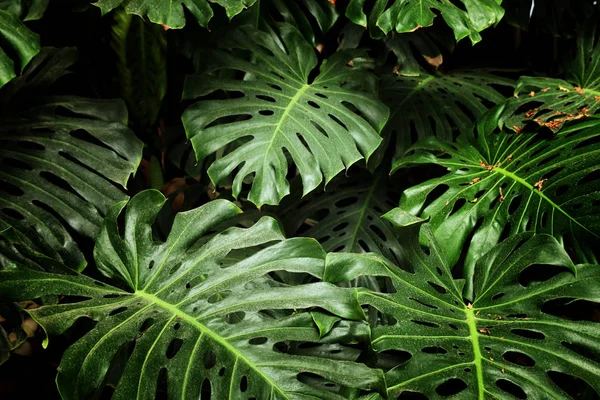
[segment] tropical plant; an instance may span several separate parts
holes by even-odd
[[[597,2],[482,0],[102,0],[93,3],[53,2],[48,0],[0,0],[0,398],[129,399],[247,399],[600,399],[600,250],[600,86]]]

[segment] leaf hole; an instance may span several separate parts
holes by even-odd
[[[0,181],[0,192],[3,192],[9,194],[13,196],[21,196],[25,193],[20,188],[13,184],[5,181]]]
[[[600,354],[593,349],[578,343],[575,343],[563,341],[561,345],[576,353],[597,363],[600,363]]]
[[[411,297],[409,297],[409,300],[412,300],[422,305],[431,309],[438,309],[438,307],[428,304],[418,299]]]
[[[13,219],[15,220],[19,220],[21,221],[25,219],[25,217],[19,212],[11,208],[3,208],[2,211],[2,213],[8,217]]]
[[[216,364],[216,356],[214,352],[209,350],[205,353],[203,361],[203,365],[205,369],[212,369]],[[224,368],[220,369],[224,371]],[[220,373],[219,371],[219,375],[223,375]]]
[[[258,99],[269,102],[274,103],[276,102],[276,99],[270,96],[262,95],[256,95],[255,97]]]
[[[259,337],[257,338],[253,338],[249,340],[249,344],[254,345],[261,345],[267,343],[268,339],[269,338],[263,337]]]
[[[427,283],[439,293],[442,294],[446,294],[447,292],[447,290],[443,287],[437,284],[430,281],[427,281]]]
[[[170,343],[166,351],[166,358],[171,359],[175,357],[181,348],[183,344],[183,340],[179,338],[174,338]]]
[[[218,375],[222,377],[222,375],[223,377],[226,371],[226,368],[223,367],[219,370]]]
[[[524,287],[528,287],[531,283],[540,282],[544,282],[549,280],[562,273],[569,272],[571,271],[568,268],[561,266],[542,264],[535,264],[526,268],[520,273],[518,281],[520,285]]]
[[[241,322],[245,317],[245,312],[241,311],[237,311],[237,312],[230,313],[226,315],[225,316],[224,318],[226,323],[231,324],[237,324]]]
[[[129,308],[125,307],[119,307],[119,308],[112,310],[109,314],[109,316],[113,316],[121,313],[126,311]]]
[[[448,352],[447,350],[441,347],[437,346],[432,346],[430,347],[426,347],[421,349],[421,350],[423,353],[432,354],[447,354]]]
[[[456,378],[452,378],[447,380],[437,387],[435,390],[436,393],[441,396],[446,397],[455,395],[463,391],[467,388],[467,384],[463,380]]]
[[[316,109],[320,109],[321,107],[315,102],[311,100],[310,100],[306,103],[312,107]]]
[[[240,391],[242,392],[246,392],[248,388],[248,381],[247,376],[242,376],[240,383]]]
[[[598,395],[597,391],[588,383],[582,379],[568,374],[556,371],[547,371],[547,374],[552,381],[570,396],[574,399],[582,399],[581,393],[587,393],[590,399],[594,398],[597,399]],[[595,396],[591,395],[595,393]]]
[[[410,320],[410,322],[423,326],[434,328],[438,328],[440,327],[438,324],[430,322],[415,320]]]
[[[519,399],[527,399],[527,396],[523,389],[514,383],[506,379],[500,379],[495,382],[496,386],[505,392],[510,394],[515,397]]]
[[[494,301],[499,299],[503,297],[504,295],[505,297],[505,293],[497,293],[499,294],[495,294],[491,299]]]
[[[529,356],[523,353],[514,351],[507,351],[501,356],[507,361],[519,365],[527,367],[531,367],[535,366],[535,361]]]
[[[200,400],[210,400],[212,395],[212,390],[211,383],[209,379],[210,378],[204,378],[201,388],[201,393]]]

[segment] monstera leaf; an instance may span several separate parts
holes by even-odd
[[[92,238],[97,234],[104,215],[113,204],[127,197],[116,185],[125,186],[129,177],[136,169],[141,157],[142,144],[127,127],[127,111],[122,101],[90,99],[72,96],[48,97],[27,97],[24,103],[17,103],[21,91],[17,90],[12,97],[16,103],[8,102],[0,115],[0,231],[12,227],[20,234],[20,238],[40,253],[78,270],[85,266],[85,260],[71,234],[76,233]],[[44,50],[40,60],[36,60],[23,76],[5,87],[8,92],[19,87],[26,93],[32,93],[63,75],[65,71],[59,68],[61,58],[68,59],[71,51]]]
[[[279,344],[288,341],[319,342],[319,330],[307,308],[326,311],[348,319],[360,319],[364,316],[351,291],[322,282],[292,288],[269,277],[270,272],[281,270],[308,273],[320,278],[324,272],[326,254],[315,240],[306,238],[285,240],[275,220],[266,216],[249,229],[232,228],[205,236],[219,224],[242,212],[229,201],[216,200],[194,210],[178,214],[166,242],[153,242],[151,226],[165,200],[159,191],[149,190],[136,195],[126,207],[123,234],[117,221],[127,202],[116,204],[108,214],[97,241],[94,254],[99,269],[107,276],[126,286],[124,290],[81,276],[58,275],[28,270],[8,270],[0,272],[0,292],[2,297],[11,299],[37,297],[49,294],[76,296],[70,303],[42,307],[29,312],[50,335],[61,334],[82,316],[98,321],[96,326],[65,352],[57,379],[60,392],[65,399],[86,398],[102,385],[113,357],[121,346],[129,351],[113,398],[154,399],[157,392],[157,380],[165,380],[168,398],[198,399],[201,395],[216,398],[304,398],[343,399],[336,393],[341,387],[366,388],[379,385],[379,373],[359,364],[313,356],[288,355]],[[350,333],[364,325],[359,323],[355,329],[345,322],[325,336],[334,341],[357,340]],[[322,388],[300,382],[299,371],[317,375],[335,383]]]
[[[363,26],[374,25],[380,28],[383,32],[387,33],[393,30],[400,33],[414,31],[420,28],[432,25],[438,11],[446,23],[453,30],[456,41],[460,40],[468,36],[474,44],[482,39],[479,32],[499,22],[504,14],[504,10],[500,6],[501,0],[460,0],[464,7],[464,9],[445,0],[372,0],[373,5],[368,18],[365,12],[365,0],[350,0],[346,12],[346,16],[355,23]]]
[[[475,119],[484,114],[490,106],[504,101],[505,97],[494,88],[513,85],[513,81],[484,71],[472,71],[459,71],[452,73],[431,75],[423,73],[416,77],[400,76],[389,76],[383,80],[380,97],[391,108],[390,120],[384,131],[385,139],[396,138],[396,152],[395,159],[401,158],[406,150],[418,140],[434,135],[445,140],[451,140],[460,134],[471,130]]]
[[[550,138],[534,134],[485,133],[482,127],[478,138],[451,143],[432,138],[416,144],[413,149],[420,152],[396,162],[394,168],[423,164],[438,164],[450,171],[446,175],[425,182],[404,191],[399,207],[412,215],[430,219],[433,230],[451,265],[458,261],[462,252],[466,253],[465,263],[469,268],[492,246],[504,238],[526,231],[551,234],[567,247],[573,256],[581,260],[594,260],[594,246],[584,245],[598,240],[600,202],[598,153],[600,133],[600,124],[596,121],[573,126]]]
[[[556,303],[577,305],[600,301],[600,265],[581,265],[574,267],[559,243],[552,236],[524,234],[514,236],[493,248],[479,260],[474,271],[465,276],[467,283],[463,291],[464,280],[455,280],[431,229],[424,227],[422,233],[428,240],[428,247],[422,248],[419,242],[418,223],[402,233],[408,243],[406,247],[410,263],[398,266],[375,254],[351,255],[340,253],[329,253],[325,279],[337,282],[347,281],[360,276],[387,277],[393,286],[388,290],[379,292],[362,289],[357,290],[358,302],[375,307],[393,319],[391,323],[372,328],[372,348],[390,360],[386,374],[387,398],[422,398],[438,399],[452,396],[463,399],[561,399],[570,398],[565,383],[576,380],[596,392],[600,391],[598,356],[600,345],[598,323],[566,319],[565,308],[556,307]]]
[[[288,155],[295,164],[302,178],[305,195],[324,181],[328,182],[338,173],[364,157],[368,158],[382,141],[379,134],[387,119],[388,109],[371,93],[361,88],[372,88],[372,76],[363,69],[349,67],[347,63],[362,52],[341,50],[322,63],[318,75],[312,80],[308,79],[318,63],[314,50],[294,27],[284,24],[279,26],[279,34],[268,34],[246,26],[226,37],[220,36],[216,45],[224,49],[243,49],[252,54],[253,61],[248,61],[229,51],[215,51],[205,56],[207,72],[231,70],[245,73],[244,79],[234,79],[210,75],[192,76],[187,79],[184,91],[185,99],[207,95],[219,90],[225,91],[232,98],[220,100],[208,99],[201,100],[189,107],[182,117],[185,129],[200,160],[230,144],[224,155],[207,168],[211,180],[216,184],[233,174],[233,194],[238,197],[244,178],[254,176],[248,199],[258,206],[265,204],[276,205],[290,191],[286,177],[288,170]]]
[[[600,107],[600,43],[597,39],[596,24],[586,24],[584,31],[577,38],[576,54],[572,61],[568,63],[566,70],[566,80],[540,77],[521,77],[515,89],[515,97],[509,100],[500,122],[500,127],[505,126],[517,132],[521,131],[528,122],[534,122],[541,126],[545,126],[555,132],[559,130],[565,122],[581,119],[595,114]]]
[[[40,45],[39,36],[31,31],[21,21],[18,16],[12,13],[10,7],[7,11],[1,7],[8,5],[3,3],[0,7],[0,38],[2,42],[0,49],[0,88],[17,76],[40,50]]]
[[[402,251],[390,223],[379,218],[394,207],[399,195],[393,182],[382,172],[373,175],[365,171],[348,177],[338,177],[327,186],[324,191],[316,191],[305,198],[295,197],[281,203],[279,213],[289,236],[299,235],[312,237],[318,240],[326,251],[361,252],[374,252],[382,254],[388,259],[395,260],[399,258]]]
[[[214,3],[218,4],[224,8],[229,18],[233,17],[256,2],[256,0],[179,0],[173,1],[153,0],[149,1],[143,0],[98,0],[94,5],[100,8],[103,15],[122,5],[128,14],[135,14],[141,17],[146,17],[152,22],[163,25],[164,29],[179,29],[185,27],[185,20],[184,7],[192,14],[200,25],[205,27],[214,15],[210,3]]]

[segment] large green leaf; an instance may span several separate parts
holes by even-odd
[[[184,27],[186,22],[184,11],[184,6],[195,18],[201,26],[206,26],[213,16],[213,12],[210,3],[214,3],[219,5],[224,8],[229,18],[232,18],[239,13],[256,2],[256,0],[177,0],[173,1],[157,0],[98,0],[94,5],[100,8],[103,15],[122,5],[127,13],[139,15],[141,17],[147,17],[151,22],[163,25],[164,29],[179,29]]]
[[[501,0],[460,0],[464,8],[462,8],[446,0],[374,0],[369,2],[373,4],[368,18],[365,12],[365,0],[350,0],[346,12],[346,16],[355,23],[363,26],[374,25],[380,28],[383,32],[387,33],[393,30],[400,33],[414,31],[420,28],[432,25],[438,11],[446,23],[453,30],[456,41],[460,40],[468,36],[474,44],[482,39],[479,32],[499,22],[504,14],[504,10],[500,6]]]
[[[15,103],[8,101],[0,113],[0,231],[11,226],[37,251],[74,269],[85,267],[85,260],[72,236],[73,231],[92,239],[96,236],[105,213],[113,204],[127,197],[117,186],[125,186],[129,177],[136,169],[141,157],[142,144],[127,127],[127,110],[121,100],[100,100],[69,96],[50,97],[36,96],[34,92],[66,73],[60,67],[61,59],[72,59],[72,50],[44,50],[23,76],[4,88],[10,93],[16,86],[16,93],[11,93]],[[22,99],[21,91],[33,95]]]
[[[394,169],[414,165],[437,164],[447,169],[448,173],[442,177],[430,180],[406,190],[400,200],[400,208],[413,215],[430,219],[435,234],[452,266],[458,261],[462,252],[466,253],[465,264],[472,268],[475,261],[492,246],[504,238],[526,231],[552,234],[581,260],[593,260],[594,247],[585,245],[598,240],[600,229],[600,183],[598,154],[600,147],[600,124],[596,121],[573,126],[550,138],[534,134],[490,133],[480,132],[478,139],[462,140],[456,144],[432,138],[416,144],[413,148],[419,152],[396,162]]]
[[[470,131],[476,119],[486,112],[489,106],[504,101],[505,97],[494,88],[512,86],[512,80],[500,77],[484,70],[473,70],[433,75],[424,73],[414,77],[389,75],[382,81],[381,98],[391,108],[390,120],[383,131],[387,140],[396,138],[396,152],[395,159],[401,158],[406,150],[418,140],[433,136],[450,141],[462,133]]]
[[[555,132],[559,130],[565,122],[581,119],[595,114],[600,109],[600,42],[596,30],[596,22],[585,25],[577,39],[575,55],[567,58],[568,62],[566,68],[566,80],[542,77],[521,77],[515,89],[514,97],[508,101],[503,115],[500,121],[500,126],[505,126],[519,133],[528,122],[534,122],[541,126],[545,126]]]
[[[238,147],[226,149],[224,156],[213,163],[207,171],[215,185],[234,174],[233,192],[236,197],[240,192],[243,180],[253,174],[254,180],[248,197],[255,205],[276,204],[290,191],[287,179],[289,154],[303,180],[303,193],[308,193],[323,181],[328,182],[338,173],[364,157],[368,158],[382,141],[379,134],[387,119],[388,109],[367,88],[371,88],[373,76],[361,68],[352,68],[346,64],[362,52],[354,51],[339,51],[323,62],[318,75],[311,81],[309,77],[317,65],[317,58],[314,50],[294,27],[283,23],[279,28],[279,34],[270,34],[246,27],[219,38],[215,45],[222,49],[243,49],[252,54],[253,61],[248,61],[229,51],[215,50],[205,56],[207,72],[231,70],[244,72],[244,79],[230,79],[211,75],[191,76],[186,81],[183,98],[195,98],[221,90],[234,97],[222,100],[206,99],[198,101],[187,109],[182,117],[186,130],[199,160],[238,140]]]
[[[64,399],[86,398],[102,385],[112,360],[119,348],[129,349],[113,399],[154,399],[157,391],[157,380],[164,379],[169,398],[197,399],[208,394],[217,399],[237,398],[276,399],[344,399],[337,393],[342,387],[367,388],[379,385],[380,374],[360,364],[318,357],[286,354],[278,344],[288,341],[319,342],[319,332],[312,316],[302,309],[322,310],[350,319],[363,319],[365,314],[355,300],[353,291],[322,282],[295,287],[285,285],[269,277],[269,273],[282,270],[321,277],[324,272],[326,254],[315,239],[301,238],[285,240],[275,220],[266,216],[249,229],[233,228],[216,232],[208,241],[203,238],[221,223],[242,212],[229,201],[216,200],[196,209],[177,215],[169,236],[164,242],[153,242],[151,226],[165,200],[159,191],[149,190],[136,195],[126,207],[123,234],[119,230],[117,219],[125,207],[125,202],[115,205],[108,214],[97,242],[94,253],[98,268],[107,276],[124,284],[126,291],[82,276],[57,275],[29,270],[0,270],[0,296],[5,299],[26,298],[52,295],[77,296],[69,303],[43,307],[28,311],[50,335],[61,334],[79,318],[88,317],[99,323],[65,352],[57,379],[60,392]],[[355,340],[367,332],[363,323],[342,322],[323,340],[341,342]],[[316,388],[299,380],[300,372],[318,375],[336,384]],[[256,247],[270,245],[261,251]]]
[[[7,10],[0,8],[0,38],[2,42],[0,49],[0,88],[21,73],[34,56],[39,52],[40,48],[39,36],[31,31],[21,21],[18,16]]]
[[[475,270],[466,278],[473,293],[463,293],[463,280],[453,280],[450,268],[430,229],[425,226],[421,234],[428,239],[429,246],[423,250],[419,242],[418,224],[404,232],[410,262],[398,266],[375,254],[355,255],[332,253],[328,255],[328,267],[324,278],[330,281],[348,281],[360,276],[387,277],[393,288],[380,292],[358,289],[357,296],[359,303],[375,307],[394,320],[391,324],[374,327],[372,331],[372,348],[393,362],[386,374],[387,398],[408,398],[418,392],[430,399],[452,398],[469,399],[566,399],[565,384],[577,378],[583,381],[578,387],[588,386],[600,392],[598,356],[600,349],[599,323],[571,319],[565,308],[552,308],[552,304],[575,303],[571,306],[580,307],[587,301],[600,302],[600,265],[581,265],[574,267],[559,243],[550,235],[518,234],[493,248],[478,262]]]

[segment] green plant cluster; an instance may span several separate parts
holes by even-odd
[[[38,0],[0,0],[0,365],[0,380],[17,357],[35,358],[57,346],[56,395],[66,399],[468,399],[599,399],[600,389],[600,86],[600,15],[596,1],[512,0],[99,0],[94,4]],[[68,25],[66,36],[55,28]]]

